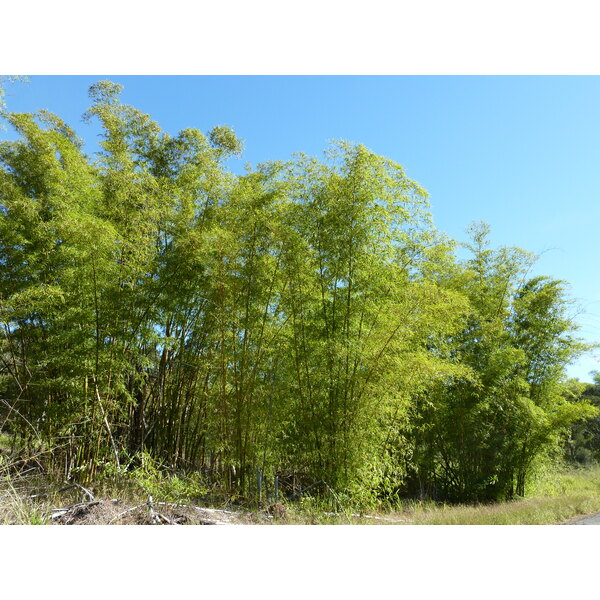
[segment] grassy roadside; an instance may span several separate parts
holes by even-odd
[[[443,507],[418,511],[413,514],[412,523],[417,524],[443,524],[516,525],[559,524],[576,517],[600,511],[600,468],[594,468],[565,471],[548,476],[536,483],[531,491],[531,496],[523,499],[492,505]]]
[[[411,524],[438,525],[444,524],[453,525],[528,525],[561,524],[575,517],[597,512],[600,512],[600,491],[593,493],[580,493],[572,494],[562,497],[544,497],[524,499],[495,505],[443,507],[414,513],[410,520]]]
[[[288,522],[299,524],[351,524],[463,525],[527,525],[560,524],[577,517],[600,511],[600,467],[570,470],[547,474],[533,485],[529,497],[490,505],[441,505],[431,502],[417,503],[407,503],[400,511],[371,513],[370,518],[349,513],[333,515],[299,507],[290,507]]]
[[[444,524],[515,525],[561,524],[575,517],[600,511],[600,467],[566,470],[560,472],[548,473],[533,484],[526,498],[492,505],[470,506],[445,506],[413,512],[412,519],[413,524]]]
[[[303,525],[307,524],[452,525],[520,525],[559,524],[583,515],[600,512],[600,467],[548,473],[532,485],[527,498],[489,505],[442,505],[431,502],[408,502],[398,511],[370,511],[366,514],[358,514],[351,509],[339,510],[335,513],[313,498],[304,498],[302,502],[283,505],[276,511],[243,511],[250,518],[244,522]],[[27,478],[13,480],[4,477],[0,489],[0,524],[50,524],[51,509],[82,501],[80,489],[71,489],[63,493],[32,494],[38,486]],[[159,500],[168,500],[182,505],[199,503],[199,499],[193,497],[196,486],[177,477],[156,479],[154,472],[150,478],[147,473],[143,486],[116,489],[106,482],[94,488],[97,498],[119,498],[122,507],[144,503],[150,495]],[[101,515],[96,524],[104,524]],[[107,512],[105,521],[109,521]]]
[[[285,523],[292,524],[358,524],[381,525],[532,525],[561,524],[577,517],[600,512],[600,489],[595,492],[581,492],[569,494],[562,497],[536,497],[489,505],[448,505],[416,504],[401,511],[391,512],[383,512],[365,515],[339,513],[334,515],[325,513],[307,512],[292,508]]]

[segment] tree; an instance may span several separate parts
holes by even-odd
[[[586,466],[596,463],[600,460],[600,417],[597,415],[590,419],[578,421],[572,425],[565,446],[567,460],[573,463]],[[600,374],[594,371],[593,376],[594,383],[588,384],[574,380],[570,381],[564,392],[573,401],[577,401],[583,398],[595,407],[600,410]]]
[[[565,366],[585,348],[572,334],[576,328],[566,314],[567,305],[562,283],[544,278],[526,278],[533,261],[532,255],[515,248],[491,249],[487,242],[489,227],[477,224],[472,230],[472,257],[449,283],[467,294],[471,307],[462,331],[452,342],[455,360],[469,369],[470,376],[450,379],[427,393],[418,404],[415,446],[422,448],[414,469],[414,478],[431,493],[457,501],[492,500],[524,494],[526,481],[538,461],[557,449],[568,423],[590,416],[593,411],[587,402],[568,402],[563,395]]]

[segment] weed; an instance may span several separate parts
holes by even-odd
[[[151,496],[158,501],[177,502],[200,498],[208,493],[208,489],[199,473],[180,474],[174,475],[168,472],[160,462],[154,459],[149,454],[144,453],[141,458],[141,465],[125,474],[126,479],[146,495]]]

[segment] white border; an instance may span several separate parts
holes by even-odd
[[[102,2],[34,0],[8,3],[0,9],[0,73],[7,74],[302,74],[597,74],[600,70],[597,58],[597,22],[593,1],[573,0],[567,3],[550,0],[506,0],[502,2],[475,0],[372,0],[363,3],[350,0],[306,0],[297,3],[278,0],[233,1],[177,0],[166,2],[131,0],[106,0]]]

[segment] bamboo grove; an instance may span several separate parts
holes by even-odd
[[[103,81],[90,88],[92,104],[85,117],[102,127],[101,153],[90,159],[75,133],[54,114],[2,114],[19,139],[0,142],[0,426],[17,447],[47,451],[63,476],[85,480],[126,469],[146,452],[174,468],[198,471],[227,490],[242,496],[252,488],[256,468],[310,485],[320,480],[337,493],[391,500],[411,495],[456,501],[501,499],[524,494],[525,484],[538,465],[559,451],[566,431],[575,422],[595,415],[589,402],[569,392],[564,367],[585,348],[575,337],[563,282],[528,275],[535,257],[517,248],[491,249],[486,225],[472,226],[469,258],[457,260],[454,243],[433,227],[425,192],[398,165],[360,146],[341,142],[330,147],[322,161],[301,154],[286,162],[269,162],[238,176],[227,170],[227,159],[241,151],[241,143],[229,127],[216,127],[207,135],[191,128],[171,137],[146,115],[120,101],[120,86]]]

